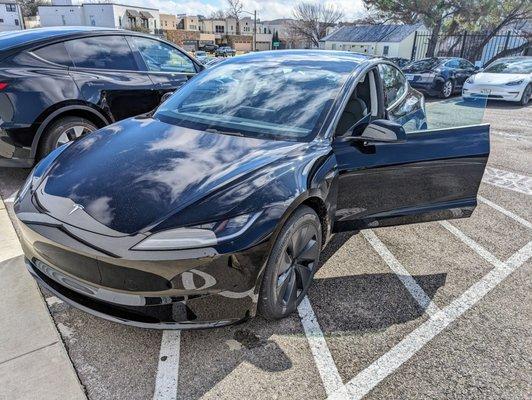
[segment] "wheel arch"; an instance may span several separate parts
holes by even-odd
[[[68,105],[64,105],[50,112],[45,112],[38,120],[42,121],[39,125],[34,136],[31,147],[31,158],[37,158],[38,154],[39,145],[43,135],[47,128],[54,122],[60,118],[68,116],[75,116],[87,119],[93,123],[99,128],[101,128],[113,122],[101,112],[93,107],[83,104],[70,104]]]

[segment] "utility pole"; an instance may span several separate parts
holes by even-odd
[[[257,12],[255,9],[254,14],[254,25],[253,42],[253,51],[257,51],[256,45],[257,33]]]

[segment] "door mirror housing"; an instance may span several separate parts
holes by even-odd
[[[360,136],[354,136],[348,137],[349,140],[358,141],[362,141],[370,143],[374,142],[393,143],[406,142],[406,133],[402,125],[392,121],[381,119],[374,121],[368,125]]]

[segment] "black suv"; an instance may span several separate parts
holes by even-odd
[[[62,28],[46,28],[0,34],[0,166],[12,166],[31,167],[35,161],[65,142],[119,120],[151,111],[171,92],[177,89],[204,67],[173,44],[151,36],[128,31],[108,29],[80,27]]]

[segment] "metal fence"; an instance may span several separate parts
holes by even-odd
[[[497,56],[508,56],[522,54],[531,46],[530,41],[523,36],[509,32],[505,34],[496,35],[490,38],[485,34],[472,34],[466,32],[459,35],[439,35],[437,39],[433,56],[440,57],[459,57],[467,59],[476,65],[483,66],[487,64]],[[429,43],[431,38],[431,34],[419,33],[416,32],[411,53],[411,59],[416,60],[428,57]]]

